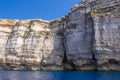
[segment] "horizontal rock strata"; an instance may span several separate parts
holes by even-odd
[[[17,70],[120,70],[120,16],[120,0],[85,0],[77,4],[71,8],[70,12],[62,18],[50,21],[40,20],[39,19],[33,20],[16,20],[0,19],[0,69]]]

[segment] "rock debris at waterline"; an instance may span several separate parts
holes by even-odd
[[[120,0],[84,0],[84,1],[72,7],[69,13],[63,17],[59,19],[51,21],[39,20],[16,20],[0,19],[0,69],[17,70],[120,70]]]

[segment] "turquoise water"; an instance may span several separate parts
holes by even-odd
[[[0,71],[0,80],[120,80],[120,72],[105,72],[89,71]]]

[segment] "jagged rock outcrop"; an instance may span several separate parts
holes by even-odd
[[[0,19],[0,52],[0,68],[3,69],[24,70],[24,69],[35,70],[120,70],[120,31],[119,33],[120,27],[120,0],[85,0],[83,1],[71,8],[70,12],[62,18],[51,21],[39,20],[38,19],[34,20],[14,20]]]

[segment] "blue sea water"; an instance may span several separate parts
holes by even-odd
[[[0,71],[0,80],[120,80],[120,72],[104,72],[100,71],[102,72],[96,71]]]

